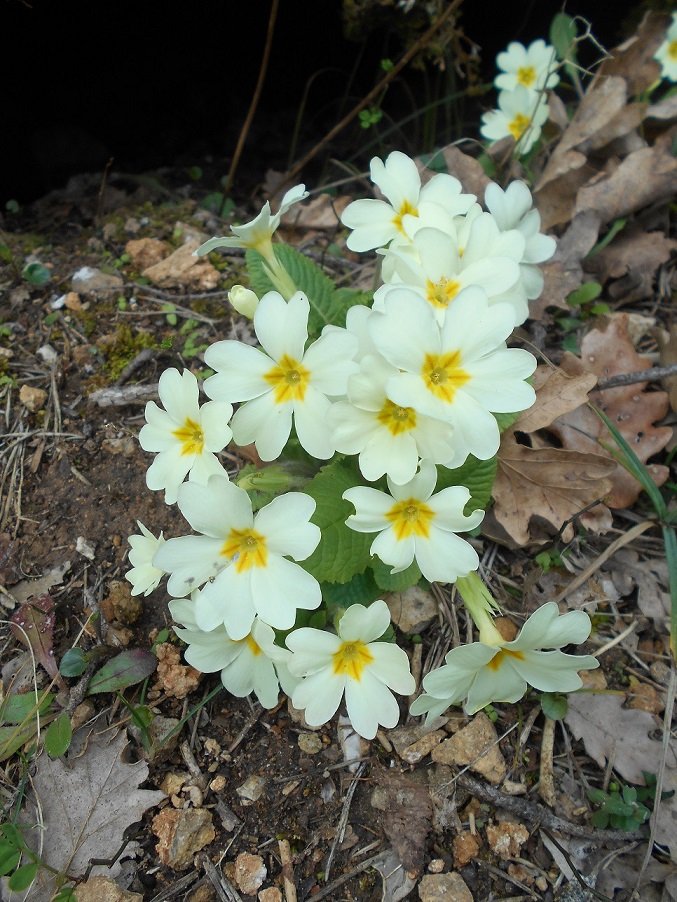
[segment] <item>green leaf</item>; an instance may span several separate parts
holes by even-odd
[[[134,649],[123,651],[104,665],[93,677],[88,688],[88,695],[116,691],[138,683],[153,673],[157,665],[157,658],[151,651],[142,649]]]
[[[51,278],[51,271],[40,263],[35,262],[26,265],[22,272],[22,277],[30,284],[40,287],[48,283]]]
[[[554,47],[557,54],[558,58],[562,60],[575,61],[576,56],[575,47],[575,42],[577,35],[577,29],[576,24],[573,18],[565,13],[560,12],[555,15],[551,24],[549,36],[550,42]]]
[[[583,284],[577,289],[569,294],[566,299],[568,305],[574,307],[583,305],[599,297],[602,291],[602,287],[597,281],[590,281]]]
[[[81,676],[87,668],[87,657],[81,648],[77,647],[68,650],[63,656],[59,665],[59,671],[63,676],[71,678]]]
[[[591,817],[591,822],[593,826],[600,829],[604,829],[608,826],[609,820],[609,816],[603,808],[599,810],[594,812]]]
[[[323,582],[321,586],[323,600],[328,608],[346,608],[353,604],[368,605],[382,594],[371,573],[368,569],[365,573],[355,574],[352,579],[345,583]]]
[[[604,236],[591,250],[584,259],[587,260],[595,256],[611,243],[614,237],[624,228],[627,223],[627,218],[620,218],[614,221]]]
[[[479,460],[471,455],[461,467],[451,469],[441,465],[437,467],[438,477],[435,492],[438,492],[447,487],[459,485],[467,487],[470,491],[471,497],[466,506],[464,511],[466,515],[477,509],[486,510],[489,504],[492,490],[496,475],[497,461],[495,457],[488,460]]]
[[[7,263],[11,263],[13,258],[12,252],[8,245],[0,242],[0,262]]]
[[[342,499],[343,492],[350,488],[360,485],[362,481],[354,465],[347,460],[339,460],[324,466],[320,471],[305,487],[304,492],[315,499],[317,507],[311,520],[321,529],[322,535],[318,548],[300,565],[322,582],[346,583],[356,574],[363,573],[370,560],[370,547],[375,537],[371,534],[359,533],[346,526],[346,519],[355,512],[353,504]]]
[[[28,888],[34,882],[40,864],[36,861],[22,866],[16,870],[9,880],[9,888],[14,892],[20,892]]]
[[[602,805],[607,799],[607,793],[600,789],[596,788],[591,788],[586,791],[588,798],[593,804]]]
[[[0,842],[0,876],[5,876],[15,870],[21,858],[21,853],[15,844],[5,841]]]
[[[55,758],[62,756],[70,746],[72,738],[72,729],[70,717],[65,711],[50,724],[45,734],[44,741],[44,746],[50,757]]]
[[[16,694],[6,697],[0,707],[0,723],[7,724],[22,724],[30,718],[34,718],[39,710],[40,716],[47,713],[55,697],[53,693],[48,693],[39,699],[39,706],[36,702],[35,694],[31,691],[26,693]]]
[[[545,715],[552,720],[560,720],[564,718],[568,710],[568,701],[566,696],[556,693],[543,693],[541,696],[541,706]]]
[[[421,573],[419,568],[415,561],[403,571],[391,574],[391,565],[384,564],[380,559],[375,559],[371,565],[376,583],[384,592],[393,592],[402,591],[415,585],[421,580]]]
[[[29,722],[16,726],[0,726],[0,762],[5,760],[10,757],[19,749],[36,736],[37,730],[37,724],[35,719],[31,719]]]
[[[65,886],[52,898],[51,902],[75,902],[76,898],[75,892],[75,888],[70,886]]]

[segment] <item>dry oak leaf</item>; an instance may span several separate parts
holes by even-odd
[[[663,41],[671,20],[669,14],[650,11],[644,17],[634,35],[612,50],[610,57],[603,62],[598,72],[597,78],[609,76],[621,76],[626,80],[629,96],[637,96],[647,89],[660,78],[661,66],[654,58],[654,54]]]
[[[668,395],[662,391],[646,392],[647,382],[592,392],[589,401],[606,413],[643,463],[663,449],[672,438],[672,428],[652,425],[669,411]],[[626,314],[612,314],[607,317],[605,329],[592,329],[583,339],[581,347],[582,360],[567,352],[561,362],[562,369],[572,377],[593,373],[602,378],[644,370],[650,367],[650,360],[636,353],[628,334],[628,318]],[[573,451],[594,453],[612,459],[601,443],[615,449],[614,440],[602,422],[590,408],[581,406],[557,418],[548,429],[561,440],[563,448]],[[641,491],[641,485],[619,464],[615,463],[611,474],[612,488],[605,502],[611,508],[631,507]],[[662,485],[668,477],[668,467],[656,464],[647,464],[648,471],[657,485]]]
[[[539,366],[535,376],[536,401],[533,407],[523,413],[513,425],[503,433],[498,455],[498,469],[493,491],[494,503],[493,512],[498,522],[513,540],[521,546],[538,541],[530,528],[532,517],[538,517],[550,523],[556,530],[587,506],[605,497],[612,486],[608,478],[615,465],[600,454],[578,452],[555,447],[535,447],[524,444],[517,442],[516,433],[528,436],[550,425],[560,415],[576,409],[587,402],[589,392],[596,382],[596,377],[588,372],[573,378],[557,370]]]
[[[607,286],[606,293],[613,301],[622,298],[626,303],[652,296],[656,272],[660,266],[668,261],[673,251],[677,249],[677,240],[669,238],[661,231],[647,232],[639,228],[635,228],[617,237],[609,246],[585,262],[585,271],[593,274],[599,283],[604,284],[610,279],[619,280]]]
[[[445,161],[448,173],[458,179],[461,183],[465,192],[472,193],[478,198],[482,198],[487,186],[491,181],[480,163],[474,158],[460,150],[457,146],[448,145],[440,151]]]
[[[571,292],[579,288],[583,280],[582,261],[597,242],[601,220],[594,211],[586,211],[575,216],[565,233],[558,240],[554,256],[543,265],[544,288],[540,296],[530,305],[530,317],[539,320],[547,307],[552,306],[569,309],[566,299]]]
[[[43,861],[58,872],[79,876],[85,873],[91,858],[107,858],[120,847],[125,829],[138,820],[147,809],[160,803],[166,797],[163,792],[140,789],[138,785],[148,778],[148,766],[145,761],[126,763],[121,756],[128,743],[125,733],[121,731],[109,742],[90,742],[84,754],[71,760],[51,759],[44,753],[39,759],[33,782],[34,791],[41,805],[44,827],[40,828],[41,846],[39,853]],[[54,875],[42,867],[30,895],[32,902],[48,902],[54,891]],[[91,873],[113,877],[121,870],[119,860],[109,868],[98,864]],[[40,840],[36,829],[25,833],[28,842],[37,852]],[[124,858],[139,847],[133,842],[127,845]],[[31,821],[36,822],[30,812],[25,812]]]

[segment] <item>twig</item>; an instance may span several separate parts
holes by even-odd
[[[325,882],[329,879],[331,868],[336,850],[345,837],[351,803],[360,778],[366,766],[366,762],[362,762],[359,766],[352,779],[345,798],[333,842],[330,850],[325,869]]]
[[[610,842],[628,842],[642,838],[642,832],[636,832],[595,829],[572,823],[558,817],[541,804],[522,797],[512,796],[502,792],[498,788],[485,784],[468,774],[460,774],[457,778],[459,785],[481,800],[509,811],[521,819],[533,824],[572,836],[583,838],[599,844]]]
[[[624,533],[613,542],[584,570],[580,573],[559,593],[554,598],[554,602],[559,602],[586,582],[589,577],[595,572],[618,550],[631,542],[640,535],[656,524],[654,520],[646,520],[636,525],[626,533]]]
[[[435,33],[461,4],[462,0],[453,0],[425,33],[417,40],[392,68],[384,76],[370,92],[331,129],[306,155],[291,168],[277,188],[278,193],[286,185],[292,183],[308,163],[367,106],[375,99],[411,60],[430,40]]]
[[[229,170],[223,194],[227,195],[231,189],[239,162],[260,98],[268,68],[279,4],[279,0],[272,0],[268,21],[268,25],[265,44],[257,81],[255,88],[244,123],[240,132]]]
[[[278,846],[282,868],[282,874],[284,891],[287,902],[297,902],[297,895],[294,876],[293,863],[289,841],[283,839],[278,842]]]
[[[149,902],[166,902],[176,896],[180,895],[192,885],[197,879],[199,875],[197,871],[192,872],[177,880],[170,886],[152,898]]]
[[[185,740],[180,743],[179,749],[182,757],[193,779],[193,783],[199,788],[204,791],[207,785],[207,779],[199,767],[187,740]]]
[[[247,735],[256,724],[264,712],[262,708],[259,708],[253,715],[227,749],[227,753],[231,754],[237,749]]]
[[[594,652],[594,657],[599,657],[606,652],[623,641],[626,637],[632,633],[637,626],[637,621],[632,621],[621,633],[609,641],[607,642]]]
[[[556,801],[553,772],[553,759],[555,724],[554,720],[546,716],[542,734],[539,773],[539,795],[548,806],[553,807]]]
[[[224,902],[243,902],[242,898],[234,886],[222,871],[220,872],[211,861],[205,852],[200,857],[200,862],[217,895]]]
[[[318,902],[325,898],[337,898],[332,895],[335,890],[359,874],[364,872],[374,865],[375,862],[381,859],[383,853],[380,853],[366,860],[351,871],[334,880],[333,882],[317,893],[305,898],[303,902]]]
[[[636,383],[657,381],[677,375],[677,363],[661,367],[653,367],[646,370],[629,373],[620,374],[604,379],[598,381],[595,390],[605,390],[617,387]]]
[[[494,876],[513,884],[525,892],[527,896],[522,898],[540,899],[539,896],[525,884],[509,874],[509,873],[498,868],[478,858],[474,860],[480,867],[486,870]]]
[[[155,359],[158,355],[157,349],[145,348],[140,351],[124,368],[115,382],[115,386],[120,386],[126,382],[131,376],[147,362]]]
[[[158,395],[158,383],[151,384],[136,384],[119,387],[109,387],[94,391],[88,396],[88,400],[103,408],[123,406],[130,404],[143,403],[155,399]]]

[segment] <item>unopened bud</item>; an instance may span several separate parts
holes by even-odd
[[[253,291],[241,285],[234,285],[228,294],[228,298],[231,304],[236,311],[247,318],[252,319],[259,303],[259,299]]]

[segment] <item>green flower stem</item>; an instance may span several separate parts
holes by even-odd
[[[479,631],[479,641],[487,645],[496,647],[504,645],[505,641],[495,625],[492,616],[500,610],[498,605],[487,587],[476,572],[471,572],[468,576],[457,579],[456,586],[466,608]]]

